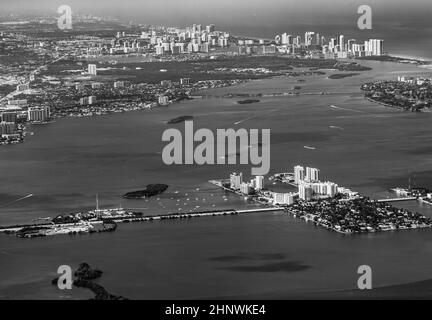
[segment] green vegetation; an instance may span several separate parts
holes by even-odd
[[[199,60],[183,61],[144,62],[120,63],[97,63],[98,68],[107,68],[98,72],[99,81],[105,78],[112,78],[129,80],[134,83],[158,83],[164,80],[178,81],[181,78],[190,78],[192,82],[208,80],[237,80],[260,79],[267,78],[279,75],[284,75],[294,68],[331,69],[336,69],[342,71],[363,71],[371,69],[354,63],[342,63],[334,60],[316,59],[302,59],[273,55],[271,56],[250,56],[230,57],[224,56],[213,59],[208,58]],[[43,74],[52,76],[63,77],[71,74],[63,72],[69,70],[79,70],[86,71],[87,61],[59,61],[49,66],[48,70]],[[254,67],[264,68],[270,70],[270,73],[244,72],[231,72],[232,69],[239,69],[256,68]],[[224,72],[214,72],[214,70],[223,68],[228,69]]]
[[[359,73],[349,73],[345,74],[334,74],[329,76],[328,78],[331,79],[343,79],[349,77],[351,77],[359,75]]]
[[[150,184],[143,190],[142,190],[126,193],[123,197],[127,199],[139,199],[143,198],[150,197],[160,194],[166,191],[168,187],[168,185],[162,184]]]

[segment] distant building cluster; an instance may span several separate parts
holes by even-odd
[[[17,123],[18,119],[18,111],[12,106],[8,108],[2,108],[0,111],[0,137],[3,140],[15,140],[21,138],[21,134]]]
[[[270,178],[283,183],[298,188],[298,192],[274,192],[269,190],[264,187],[264,176],[257,176],[249,182],[243,181],[243,174],[234,172],[230,174],[229,189],[245,196],[251,196],[257,200],[266,203],[270,203],[277,205],[289,206],[294,204],[298,199],[304,201],[315,201],[320,199],[335,198],[338,194],[350,199],[358,198],[358,193],[343,187],[339,187],[336,183],[328,181],[322,182],[319,178],[319,169],[308,167],[304,167],[299,165],[294,168],[294,173],[285,173],[277,174]]]
[[[415,84],[420,86],[428,83],[432,83],[432,78],[419,78],[404,76],[398,76],[398,82],[401,82],[409,84]]]
[[[200,52],[209,53],[211,48],[219,47],[223,48],[228,47],[229,37],[230,37],[229,33],[217,31],[215,29],[215,25],[209,25],[204,28],[200,25],[195,24],[192,26],[184,29],[174,28],[169,29],[167,34],[160,36],[159,37],[157,31],[147,32],[143,32],[140,39],[150,39],[150,45],[155,46],[156,54],[158,55],[171,54],[196,53]]]
[[[335,197],[338,193],[338,185],[332,182],[321,182],[319,179],[319,169],[314,168],[306,167],[306,169],[302,166],[296,166],[294,169],[294,183],[298,185],[298,192],[299,198],[305,201],[309,201],[315,198],[324,197]]]
[[[293,36],[286,33],[276,36],[275,40],[278,51],[290,54],[295,54],[307,51],[315,58],[324,58],[329,59],[340,58],[338,59],[373,56],[379,56],[384,55],[384,40],[378,39],[371,39],[362,43],[357,43],[356,39],[346,39],[344,35],[340,35],[339,37],[333,37],[327,40],[326,38],[318,33],[312,32],[306,32],[304,38],[300,36]]]
[[[228,47],[230,34],[225,32],[216,31],[215,25],[211,24],[204,27],[198,24],[194,24],[193,26],[182,28],[151,27],[148,31],[142,31],[141,34],[129,34],[125,32],[118,32],[113,40],[108,44],[102,44],[99,46],[88,49],[88,54],[100,54],[107,51],[110,54],[147,53],[152,53],[158,55],[172,55],[194,53],[207,53],[216,48],[224,48]]]
[[[86,97],[80,98],[80,103],[81,107],[83,105],[92,105],[97,102],[97,97],[95,96],[90,96]]]
[[[246,195],[250,195],[254,193],[255,191],[259,191],[263,189],[264,181],[264,177],[262,176],[257,176],[249,182],[244,182],[243,179],[243,174],[241,173],[234,173],[236,172],[230,174],[230,188],[234,190],[238,190],[242,193]]]

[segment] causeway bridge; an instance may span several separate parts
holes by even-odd
[[[382,199],[376,201],[378,202],[394,202],[411,201],[419,199],[416,197],[402,197],[400,198],[396,198]]]

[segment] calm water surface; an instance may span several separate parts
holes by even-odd
[[[330,81],[326,76],[306,77],[301,91],[311,93],[330,91],[340,93],[336,95],[305,95],[297,97],[265,97],[258,104],[238,105],[235,99],[213,98],[186,102],[155,110],[81,119],[62,119],[51,125],[29,127],[35,134],[24,144],[0,149],[0,174],[3,183],[0,192],[0,225],[28,222],[33,219],[92,208],[96,192],[103,207],[139,208],[146,214],[203,209],[257,207],[239,197],[224,193],[208,183],[210,179],[227,177],[230,171],[242,170],[247,177],[251,174],[249,166],[165,166],[161,160],[162,132],[169,127],[165,122],[180,115],[193,115],[195,128],[236,128],[235,122],[245,120],[240,126],[247,128],[271,128],[271,172],[287,171],[298,164],[320,167],[322,177],[375,198],[389,197],[388,188],[408,185],[408,178],[415,184],[431,187],[432,167],[431,129],[432,114],[407,113],[376,105],[363,99],[359,90],[360,83],[382,79],[394,79],[399,74],[427,74],[427,70],[409,66],[384,63],[370,63],[374,70],[355,77]],[[0,234],[0,298],[46,298],[74,299],[91,297],[87,291],[59,292],[49,284],[60,264],[76,266],[84,260],[105,271],[101,283],[111,292],[133,298],[164,299],[220,297],[331,291],[356,288],[357,266],[364,264],[372,265],[374,272],[374,286],[384,286],[430,279],[432,263],[432,232],[423,230],[355,236],[342,236],[278,213],[266,213],[241,216],[123,225],[113,234],[56,237],[43,239],[24,240]],[[272,93],[288,91],[298,84],[294,78],[274,78],[206,92],[213,95],[228,93]],[[120,198],[123,193],[144,187],[151,183],[167,183],[170,187],[164,195],[148,200],[131,201]],[[432,206],[421,206],[414,202],[402,205],[432,217]],[[29,194],[35,194],[32,198],[6,206],[9,202]],[[313,146],[315,150],[305,149],[304,145]]]

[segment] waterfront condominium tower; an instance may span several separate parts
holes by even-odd
[[[294,179],[296,184],[298,184],[305,179],[305,171],[303,166],[297,165],[299,166],[294,167]]]
[[[255,189],[257,190],[261,190],[263,189],[263,185],[264,177],[262,176],[256,176],[255,181]]]
[[[306,176],[305,180],[308,182],[318,182],[319,180],[319,170],[315,168],[306,167]]]
[[[94,64],[89,64],[88,67],[88,74],[96,76],[97,74],[97,66]]]
[[[237,173],[233,172],[235,173],[231,173],[230,178],[230,186],[231,188],[236,190],[240,189],[240,187],[243,181],[242,180],[242,173]]]

